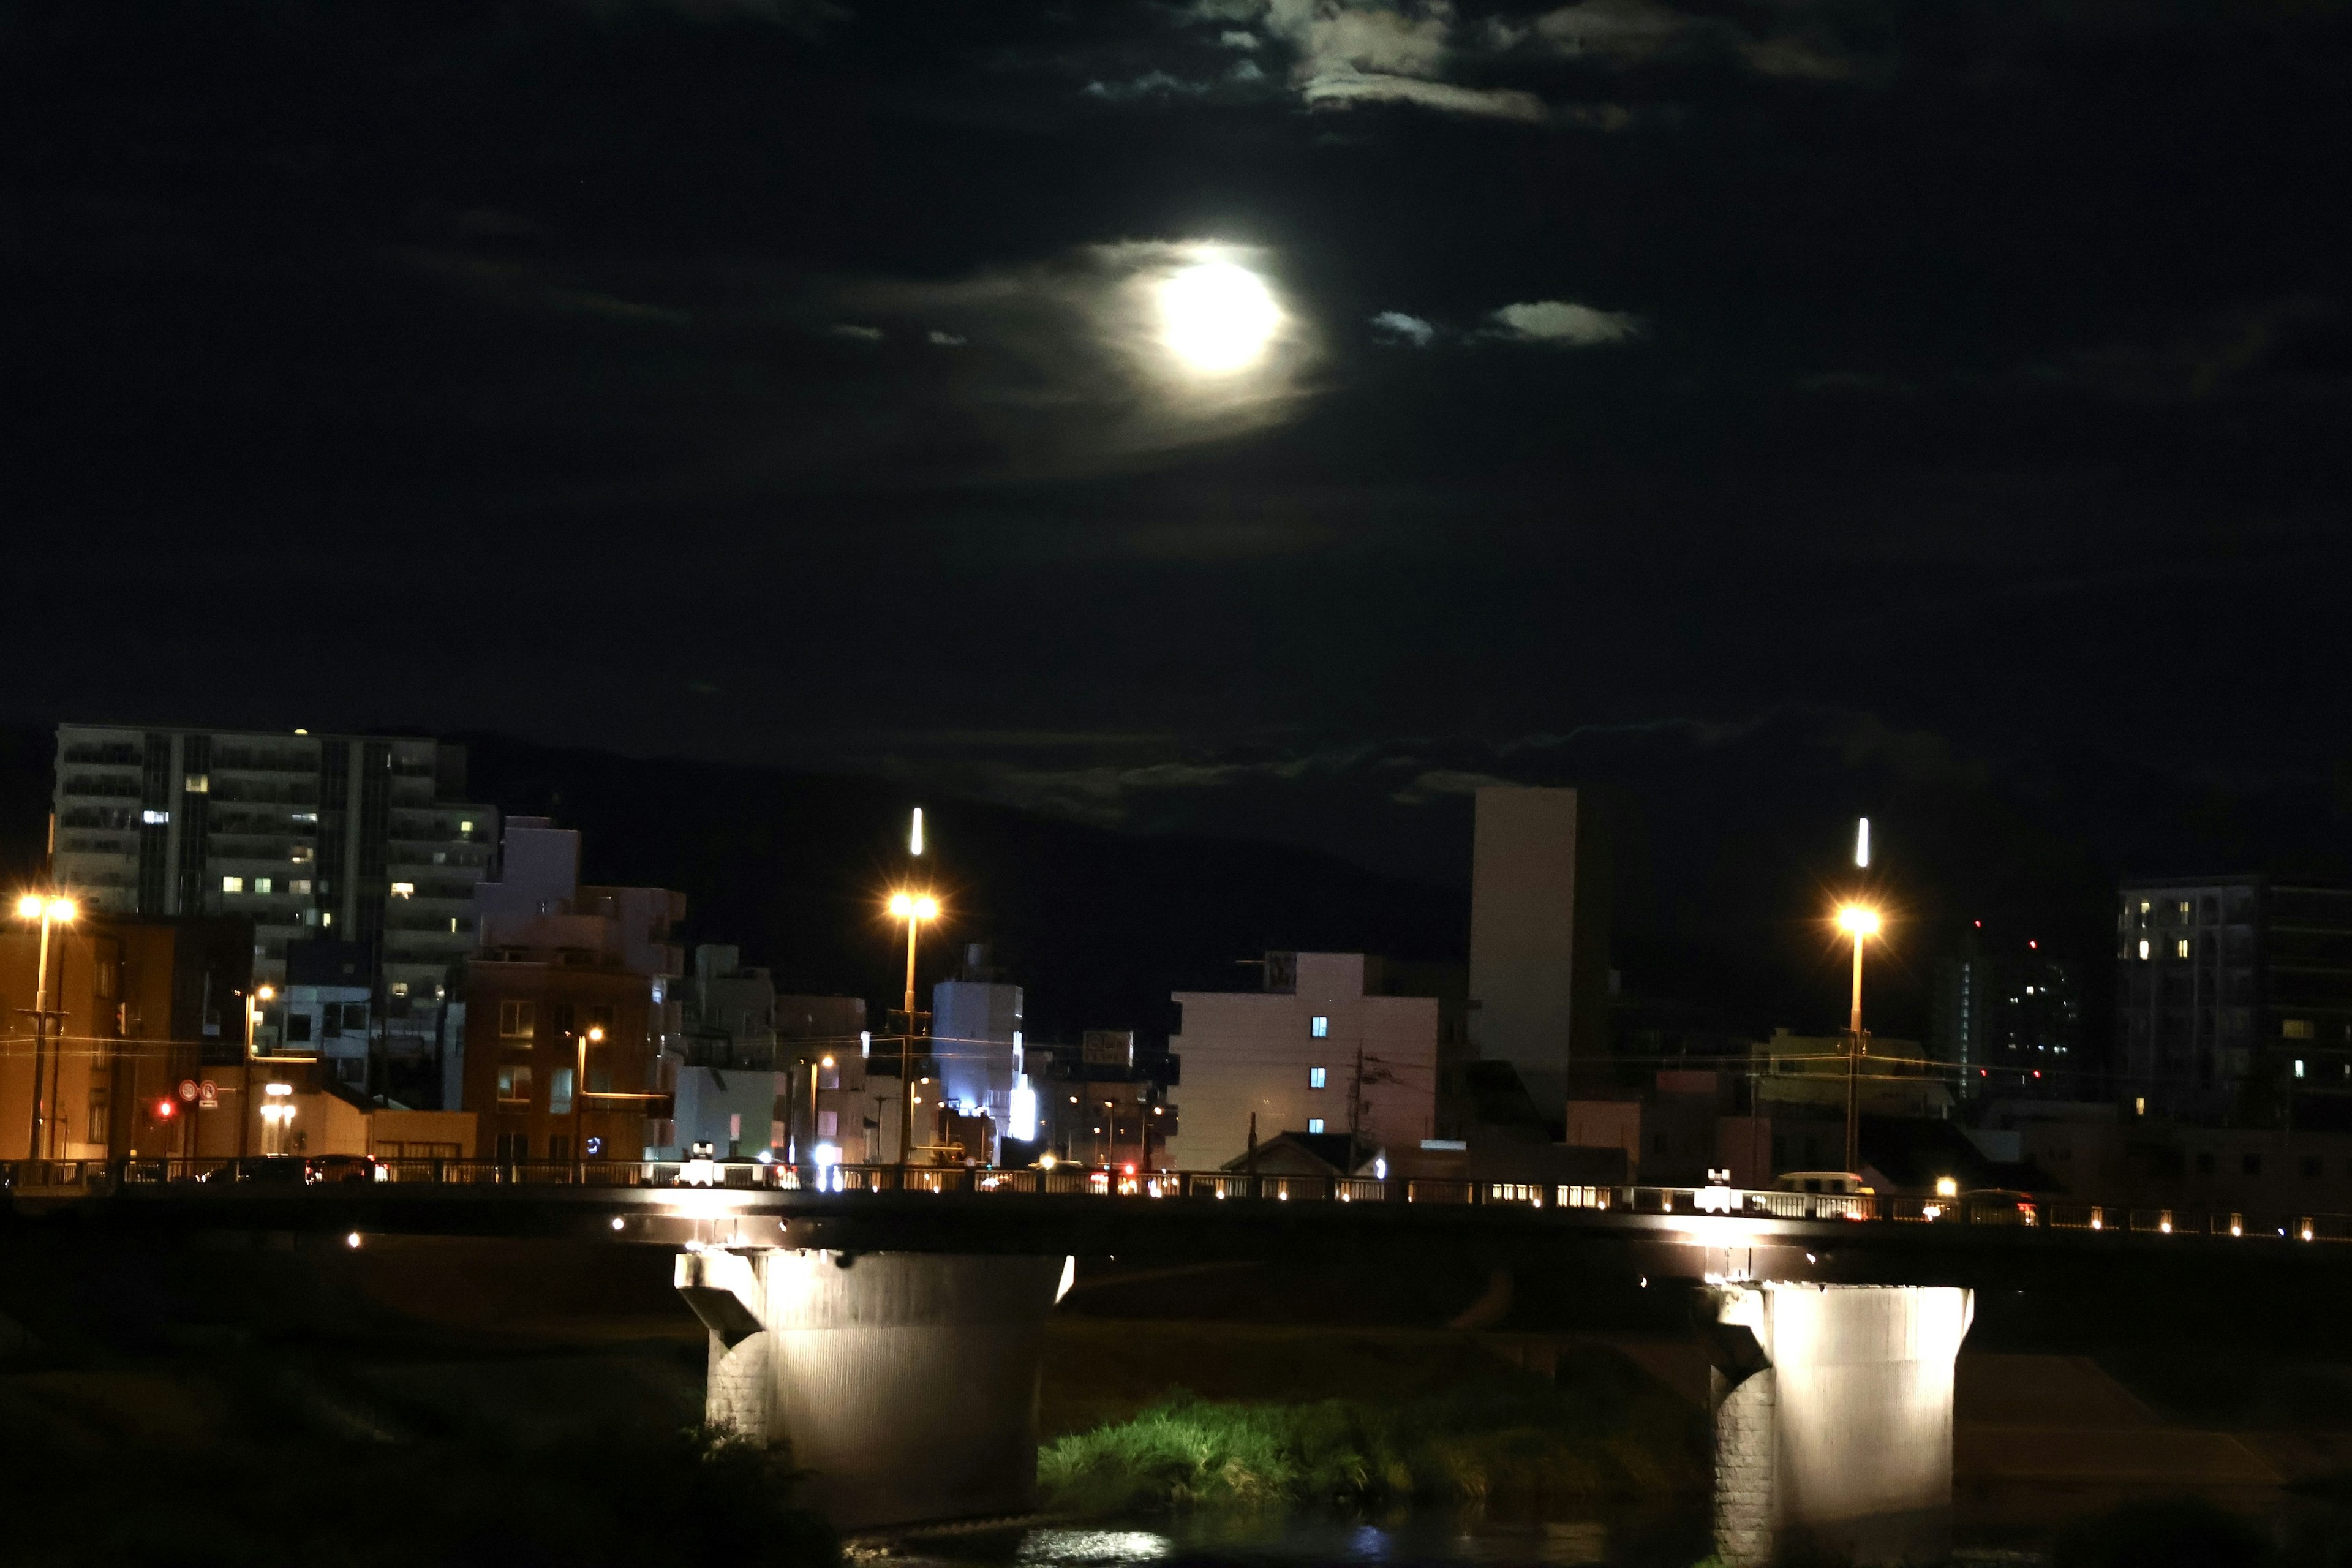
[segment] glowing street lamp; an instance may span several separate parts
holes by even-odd
[[[915,1025],[915,985],[918,934],[920,924],[937,920],[940,910],[937,899],[929,893],[900,890],[891,895],[887,908],[893,918],[907,921],[907,961],[904,1002],[907,1023],[902,1041],[900,1083],[901,1129],[898,1160],[903,1187],[903,1169],[908,1163],[912,1129],[913,1043]]]
[[[37,967],[34,1067],[27,1158],[44,1158],[42,1147],[45,1053],[49,1014],[47,1005],[47,984],[52,925],[69,924],[78,918],[78,909],[72,900],[53,894],[26,893],[18,900],[15,911],[20,920],[39,922],[39,942]]]
[[[1878,910],[1866,905],[1848,904],[1837,910],[1837,926],[1851,937],[1853,945],[1853,974],[1849,1026],[1848,1076],[1846,1116],[1845,1171],[1857,1169],[1858,1149],[1858,1073],[1860,1058],[1865,1049],[1862,1010],[1864,952],[1866,941],[1879,934],[1883,924]]]
[[[584,1144],[583,1141],[587,1047],[592,1044],[603,1044],[607,1033],[601,1025],[593,1025],[578,1037],[577,1057],[572,1098],[573,1128],[572,1145],[574,1185],[584,1184]]]

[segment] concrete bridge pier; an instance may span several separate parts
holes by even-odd
[[[1714,1321],[1703,1326],[1711,1356],[1716,1429],[1716,1536],[1718,1555],[1732,1568],[1766,1568],[1786,1553],[1818,1549],[1864,1564],[1942,1561],[1950,1552],[1954,1363],[1973,1315],[1972,1291],[1950,1288],[1765,1284],[1718,1287]]]
[[[1045,1320],[1063,1284],[1064,1258],[772,1249],[706,1249],[679,1255],[675,1283],[710,1331],[707,1420],[760,1441],[789,1443],[794,1466],[812,1472],[811,1498],[841,1529],[1024,1510],[1034,1504],[1037,1384]]]

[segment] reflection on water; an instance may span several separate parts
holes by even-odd
[[[895,1568],[1115,1568],[1149,1563],[1158,1568],[1301,1568],[1319,1564],[1381,1564],[1385,1568],[1580,1568],[1591,1563],[1628,1568],[1684,1568],[1707,1552],[1706,1517],[1679,1510],[1671,1517],[1537,1521],[1500,1520],[1448,1510],[1401,1510],[1377,1519],[1272,1510],[1227,1512],[1084,1527],[1043,1527],[986,1538],[935,1539],[901,1546]]]

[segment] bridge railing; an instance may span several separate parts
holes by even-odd
[[[66,1199],[153,1186],[266,1184],[642,1188],[702,1187],[746,1191],[1019,1194],[1144,1201],[1307,1204],[1403,1204],[1881,1223],[2022,1226],[2135,1237],[2265,1237],[2313,1243],[2352,1243],[2352,1215],[2109,1205],[2001,1194],[1943,1197],[1700,1187],[1592,1184],[1275,1173],[1108,1170],[1070,1164],[1021,1170],[963,1166],[793,1165],[762,1161],[592,1160],[583,1162],[308,1155],[287,1158],[166,1158],[0,1162],[0,1190]]]

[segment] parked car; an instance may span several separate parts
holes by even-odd
[[[1870,1195],[1874,1192],[1859,1174],[1846,1172],[1797,1171],[1782,1173],[1775,1179],[1774,1187],[1777,1191],[1795,1193],[1815,1193],[1848,1195]]]
[[[372,1155],[329,1154],[314,1156],[277,1155],[250,1157],[235,1161],[206,1173],[201,1179],[208,1183],[271,1184],[275,1185],[358,1184],[385,1179],[385,1171]]]
[[[2031,1194],[2005,1189],[1977,1189],[1961,1194],[1958,1200],[1960,1215],[1970,1225],[2035,1226],[2039,1224],[2038,1205]]]

